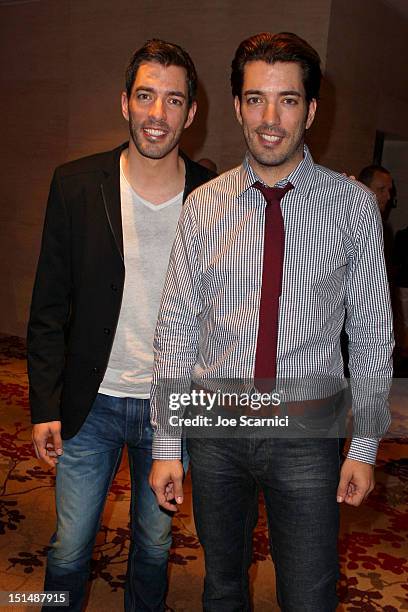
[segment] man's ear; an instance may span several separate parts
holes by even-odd
[[[197,102],[193,101],[189,109],[184,127],[184,129],[188,128],[190,126],[194,119],[197,109]]]
[[[128,99],[127,93],[124,90],[121,95],[121,106],[122,114],[126,121],[129,121]]]
[[[241,105],[240,97],[236,96],[234,98],[234,104],[236,117],[241,126],[242,124]]]
[[[310,102],[309,104],[308,113],[306,124],[306,129],[310,128],[314,120],[315,115],[317,108],[317,101],[314,97]]]

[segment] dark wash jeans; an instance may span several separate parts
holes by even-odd
[[[120,462],[124,445],[127,444],[131,479],[131,539],[125,593],[125,610],[135,612],[162,612],[165,608],[165,598],[167,587],[167,566],[169,549],[171,544],[171,516],[160,509],[147,481],[152,462],[152,429],[150,423],[150,401],[145,399],[119,398],[99,394],[85,422],[78,433],[71,439],[64,441],[64,452],[57,467],[56,487],[57,529],[51,541],[44,589],[70,591],[70,607],[63,610],[80,611],[84,602],[92,552],[107,494]],[[46,607],[47,611],[54,608]]]
[[[337,607],[336,584],[338,576],[337,542],[339,515],[336,493],[339,477],[338,439],[290,439],[274,438],[262,439],[253,437],[234,439],[188,439],[193,489],[193,503],[196,528],[205,553],[206,575],[204,584],[203,609],[207,612],[246,612],[250,610],[248,582],[248,569],[251,562],[251,535],[257,519],[258,491],[263,490],[268,519],[271,553],[275,565],[278,603],[284,612],[333,612]]]

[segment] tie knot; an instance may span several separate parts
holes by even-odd
[[[287,192],[294,188],[292,184],[289,181],[284,188],[276,187],[268,187],[257,181],[253,186],[258,189],[263,195],[268,204],[274,202],[279,202],[284,196]]]

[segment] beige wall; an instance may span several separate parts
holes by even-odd
[[[294,31],[308,40],[320,52],[324,65],[327,57],[328,80],[323,89],[319,113],[310,138],[315,157],[326,164],[355,171],[371,160],[375,127],[400,134],[408,108],[407,89],[402,89],[407,59],[402,56],[408,36],[407,25],[379,0],[308,0],[259,0],[249,4],[241,0],[153,2],[149,0],[29,0],[23,3],[0,5],[0,54],[2,61],[0,84],[4,94],[1,98],[2,127],[0,209],[0,260],[4,269],[0,298],[0,331],[24,335],[32,283],[38,252],[46,197],[52,169],[63,161],[114,146],[126,138],[127,131],[118,109],[125,65],[131,52],[148,38],[155,36],[178,42],[189,50],[197,66],[201,82],[199,116],[184,138],[184,149],[196,158],[203,156],[214,158],[221,171],[239,163],[244,149],[241,134],[233,116],[229,80],[230,62],[236,46],[243,38],[260,31]],[[363,11],[375,5],[368,18]],[[397,51],[397,57],[391,62],[390,53]]]
[[[407,73],[408,51],[408,20],[380,0],[332,0],[331,14],[326,60],[327,98],[323,95],[321,102],[320,126],[329,134],[329,145],[320,156],[321,163],[358,174],[362,167],[372,163],[376,129],[408,139],[408,84]]]
[[[128,0],[31,0],[27,2],[0,6],[2,72],[0,79],[1,88],[5,93],[1,100],[2,127],[0,209],[0,260],[4,269],[0,298],[0,331],[24,335],[32,284],[39,247],[44,209],[52,168],[66,160],[115,146],[127,137],[127,129],[118,108],[124,69],[131,52],[148,38],[158,37],[177,42],[188,49],[196,63],[202,85],[200,96],[201,108],[196,122],[186,135],[184,148],[196,158],[209,155],[223,170],[239,163],[243,149],[241,134],[233,117],[229,80],[229,67],[234,50],[242,38],[263,30],[292,30],[307,38],[325,56],[330,9],[329,0],[310,0],[306,5],[303,0],[258,0],[250,5],[239,0],[172,1]]]

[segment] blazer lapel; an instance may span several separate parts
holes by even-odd
[[[122,150],[128,146],[128,143],[125,143],[112,151],[112,156],[108,164],[102,169],[103,179],[101,183],[100,188],[105,210],[110,228],[112,232],[118,251],[122,261],[124,260],[123,247],[123,239],[120,194],[120,157]]]

